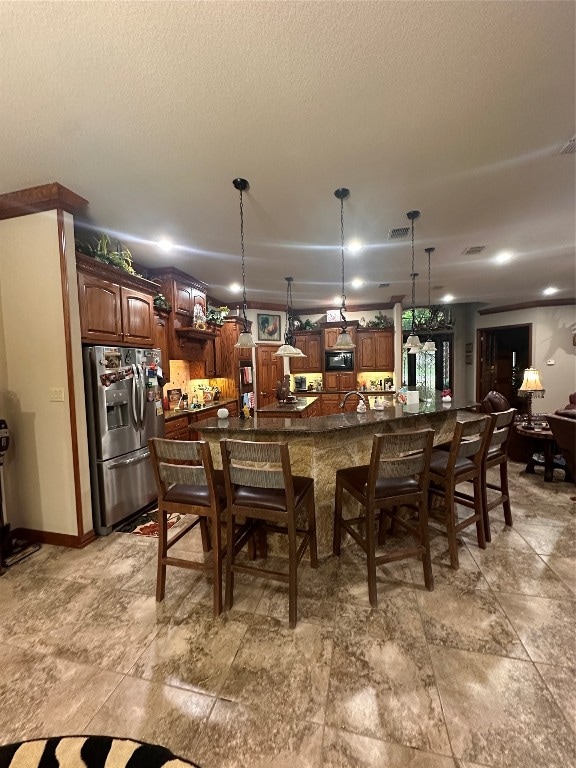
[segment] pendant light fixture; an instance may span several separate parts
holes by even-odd
[[[414,210],[405,214],[411,223],[411,270],[412,292],[412,305],[411,332],[403,348],[410,354],[416,354],[421,350],[422,346],[419,338],[415,331],[415,280],[417,276],[415,272],[414,259],[415,255],[414,250],[414,222],[420,215],[420,211]]]
[[[427,323],[428,337],[421,350],[423,352],[436,352],[436,346],[434,341],[431,336],[431,325],[430,327],[431,319],[431,254],[435,251],[435,247],[429,247],[424,249],[428,256],[428,318]]]
[[[240,192],[240,226],[241,248],[242,279],[243,297],[243,304],[242,308],[243,320],[243,330],[239,335],[237,343],[233,346],[236,348],[252,348],[256,346],[252,335],[249,329],[249,324],[246,314],[247,304],[245,278],[245,260],[244,237],[243,200],[243,192],[249,188],[249,184],[247,180],[242,178],[237,178],[233,180],[233,186]]]
[[[295,343],[294,322],[292,310],[292,287],[293,277],[286,277],[287,285],[286,312],[284,343],[273,356],[282,357],[307,357],[300,349],[294,347]]]
[[[335,344],[331,349],[340,350],[349,350],[354,349],[356,345],[354,344],[350,335],[347,330],[347,322],[344,314],[345,310],[345,299],[344,258],[344,225],[343,202],[350,194],[349,188],[339,188],[334,193],[335,197],[340,200],[341,248],[341,277],[342,281],[341,288],[341,297],[340,318],[342,323],[340,331]]]

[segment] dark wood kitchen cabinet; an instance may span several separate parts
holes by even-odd
[[[323,389],[328,392],[333,391],[345,392],[357,389],[356,388],[356,375],[352,372],[341,373],[327,372],[324,375],[324,380]]]
[[[312,373],[322,373],[321,338],[320,331],[300,332],[295,334],[295,346],[303,352],[306,357],[299,358],[299,357],[290,358],[290,373],[297,373],[301,372]]]
[[[358,371],[394,371],[394,329],[375,330],[371,329],[359,329],[357,333],[357,342],[356,367]]]
[[[97,344],[130,344],[135,346],[152,347],[154,315],[153,299],[157,292],[156,286],[149,281],[129,274],[87,256],[76,254],[81,332],[82,341]]]
[[[206,286],[195,278],[175,268],[150,269],[148,275],[157,285],[157,291],[163,294],[172,308],[167,324],[167,360],[184,360],[204,364],[207,354],[206,345],[216,339],[216,333],[197,325],[198,318],[194,308],[199,307],[204,317],[206,313]]]

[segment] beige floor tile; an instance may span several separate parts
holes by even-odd
[[[27,579],[29,593],[19,610],[12,613],[9,622],[0,625],[0,640],[24,648],[33,648],[48,654],[55,654],[76,662],[91,664],[115,671],[126,672],[149,644],[162,624],[166,606],[156,603],[154,597],[140,596],[114,589],[108,584],[99,584],[35,577]]]
[[[499,593],[504,592],[552,598],[565,598],[571,596],[568,588],[542,559],[540,555],[508,550],[487,549],[487,550],[474,550],[472,554],[492,590]]]
[[[455,768],[455,763],[452,758],[437,755],[396,744],[326,727],[325,729],[322,753],[322,768],[400,768]]]
[[[221,698],[245,703],[254,708],[275,712],[286,717],[323,723],[332,654],[331,632],[319,625],[300,621],[294,630],[287,629],[279,620],[264,619],[248,627],[219,694]]]
[[[321,748],[323,727],[317,724],[280,717],[273,712],[264,713],[259,709],[253,709],[243,704],[218,699],[196,747],[197,761],[204,768],[320,768]]]
[[[422,617],[424,629],[428,642],[433,645],[507,656],[523,659],[529,658],[516,633],[494,595],[491,591],[471,590],[465,593],[448,588],[431,592],[423,591],[418,593],[417,597]]]
[[[533,661],[558,665],[576,667],[576,604],[569,600],[556,600],[515,595],[501,594],[498,599]]]
[[[234,620],[230,613],[214,619],[210,608],[197,605],[192,607],[188,614],[177,619],[164,626],[134,664],[129,672],[132,676],[213,696],[218,692],[234,659],[247,628],[246,624]]]
[[[100,708],[86,727],[85,732],[135,739],[166,747],[179,756],[193,761],[197,760],[194,749],[202,728],[216,702],[213,698],[170,686],[165,686],[126,676]]]
[[[561,557],[576,557],[576,521],[574,520],[562,526],[539,525],[535,523],[518,523],[515,527],[520,535],[538,555],[553,555]]]
[[[573,761],[575,743],[573,734],[533,664],[525,661],[450,649],[432,647],[431,654],[454,755],[462,760],[504,768],[564,768]]]
[[[15,648],[4,643],[0,660],[0,745],[26,739],[81,733],[95,713],[122,680],[122,675],[56,657],[47,656],[34,651]]]
[[[355,635],[347,641],[335,641],[329,692],[326,708],[326,724],[332,727],[441,754],[451,755],[444,720],[430,662],[427,646],[412,636],[386,640],[369,636]]]
[[[560,708],[573,729],[576,730],[576,670],[572,668],[554,666],[547,664],[536,664],[537,668]]]
[[[554,555],[541,555],[542,559],[562,581],[569,589],[574,594],[576,594],[576,555],[569,557],[561,557]]]

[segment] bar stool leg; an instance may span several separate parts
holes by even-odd
[[[289,518],[288,526],[289,562],[289,628],[295,628],[297,621],[297,549],[296,542],[295,521]]]
[[[491,542],[491,532],[488,508],[487,485],[486,471],[483,467],[482,472],[481,492],[482,498],[482,511],[485,539],[486,542]]]
[[[375,556],[375,515],[373,506],[368,504],[366,508],[366,535],[365,539],[366,543],[367,566],[369,601],[372,607],[377,607],[376,571]]]
[[[338,476],[336,480],[335,501],[334,523],[333,542],[333,554],[339,556],[341,553],[341,531],[342,511],[343,487]]]
[[[454,494],[455,490],[454,485],[451,483],[445,487],[445,508],[447,533],[451,567],[455,570],[459,570],[459,563],[458,548],[455,529],[456,513]]]
[[[507,461],[503,461],[500,465],[501,492],[504,496],[503,507],[504,511],[505,523],[508,526],[512,527],[513,524],[508,484],[508,468]]]
[[[164,598],[165,594],[166,572],[166,564],[162,561],[166,558],[167,552],[167,514],[163,509],[159,508],[157,513],[158,519],[158,559],[157,574],[156,601],[161,602]]]
[[[231,610],[233,603],[234,574],[233,569],[235,556],[234,545],[235,515],[229,510],[227,517],[227,536],[226,559],[226,573],[225,596],[225,606],[227,610]]]
[[[482,549],[486,549],[485,527],[484,518],[485,509],[483,501],[483,495],[481,485],[481,477],[478,477],[473,480],[473,488],[474,508],[475,514],[479,517],[476,521],[477,538],[479,547]]]
[[[214,581],[213,590],[213,606],[214,616],[220,615],[222,611],[222,539],[220,522],[217,518],[212,520],[213,536],[213,577]],[[219,515],[218,511],[214,514]]]
[[[425,585],[428,590],[433,591],[434,587],[434,582],[433,578],[429,539],[428,516],[428,505],[426,496],[419,505],[420,544],[425,548],[422,557]]]

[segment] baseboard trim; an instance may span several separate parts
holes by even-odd
[[[12,536],[31,542],[35,542],[80,549],[85,547],[96,539],[96,535],[93,529],[80,536],[50,532],[24,528],[18,528],[13,531]]]

